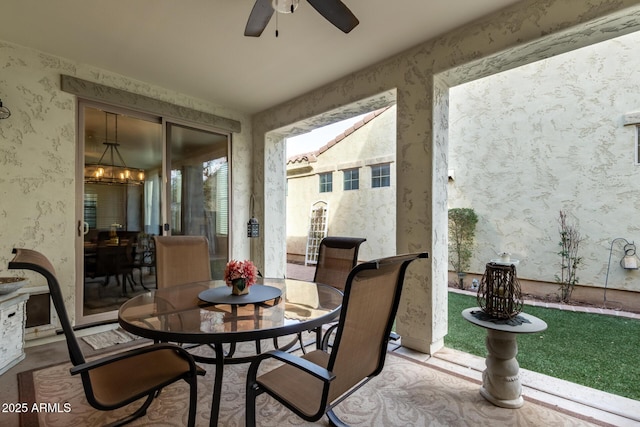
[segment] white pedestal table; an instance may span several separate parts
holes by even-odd
[[[486,359],[486,368],[483,374],[483,384],[479,393],[487,400],[497,406],[514,409],[522,406],[524,402],[522,395],[522,389],[519,371],[519,365],[516,359],[518,353],[517,334],[534,333],[542,332],[548,328],[546,322],[534,316],[524,313],[520,313],[512,319],[500,319],[494,318],[483,312],[479,306],[462,310],[462,317],[470,322],[487,330],[486,345],[488,353]]]

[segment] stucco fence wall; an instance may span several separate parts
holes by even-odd
[[[474,254],[469,273],[483,274],[486,263],[504,250],[519,260],[518,277],[539,283],[531,288],[541,294],[557,292],[556,275],[560,275],[561,266],[559,252],[559,211],[564,209],[583,237],[578,254],[582,259],[577,271],[580,286],[573,296],[602,303],[605,281],[608,288],[640,293],[640,270],[623,270],[618,263],[624,254],[620,242],[614,244],[609,275],[607,279],[608,260],[612,240],[618,237],[640,242],[640,230],[636,218],[640,207],[638,175],[640,168],[635,161],[636,127],[625,125],[625,116],[640,110],[640,80],[637,76],[640,62],[637,52],[640,34],[635,33],[574,51],[452,88],[450,94],[450,151],[449,168],[454,171],[454,179],[449,184],[449,207],[472,207],[479,217]],[[640,297],[614,297],[627,305],[631,302],[640,310]]]

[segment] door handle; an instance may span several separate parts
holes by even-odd
[[[88,223],[85,222],[81,220],[79,220],[78,223],[78,236],[86,235],[89,231],[90,227],[89,227]]]

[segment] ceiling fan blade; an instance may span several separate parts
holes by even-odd
[[[246,25],[244,35],[254,37],[259,37],[269,22],[274,12],[271,4],[271,0],[256,0]]]
[[[359,21],[346,5],[340,0],[307,0],[312,6],[318,12],[330,22],[345,33],[348,33],[359,24]]]

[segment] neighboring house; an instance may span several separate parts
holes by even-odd
[[[361,237],[368,239],[360,248],[359,260],[368,260],[395,254],[396,213],[395,208],[396,189],[395,185],[396,107],[392,106],[374,111],[313,153],[307,153],[288,158],[287,165],[287,256],[289,261],[304,262],[312,205],[319,200],[328,203],[328,226],[327,235]]]
[[[558,215],[562,208],[581,233],[579,285],[616,290],[640,292],[640,271],[620,268],[624,241],[615,241],[609,275],[606,276],[612,240],[621,236],[631,242],[640,240],[640,232],[632,219],[637,210],[636,201],[628,197],[636,188],[634,178],[640,167],[638,129],[640,117],[632,112],[640,111],[640,80],[633,78],[633,70],[640,68],[640,60],[632,51],[640,40],[640,34],[635,33],[452,88],[450,94],[449,207],[473,207],[479,217],[474,254],[469,273],[481,275],[488,261],[497,257],[497,252],[507,252],[520,261],[517,272],[521,280],[552,284],[548,286],[527,287],[527,291],[542,294],[557,290],[556,277],[560,272]],[[329,235],[359,236],[368,238],[360,252],[360,260],[371,259],[395,253],[395,173],[390,174],[391,187],[372,189],[372,166],[389,164],[395,170],[396,106],[374,112],[315,152],[294,156],[287,160],[287,252],[289,261],[304,262],[312,204],[324,200],[329,206]],[[591,301],[603,297],[603,290],[592,292]],[[351,189],[355,175],[357,188]]]
[[[640,173],[638,129],[640,122],[640,58],[637,54],[640,34],[634,33],[451,88],[450,94],[449,168],[451,172],[448,203],[450,208],[473,207],[479,218],[471,272],[482,274],[486,263],[499,252],[506,251],[519,260],[518,277],[554,283],[556,275],[560,275],[559,211],[563,209],[577,226],[583,239],[578,253],[582,260],[577,271],[580,284],[599,288],[597,298],[602,303],[612,241],[619,237],[640,243],[640,230],[636,216],[640,209],[638,173]],[[620,268],[624,241],[617,241],[613,247],[607,288],[640,292],[640,271]]]

